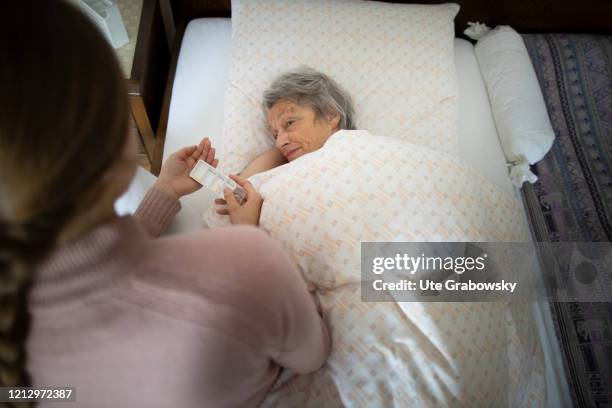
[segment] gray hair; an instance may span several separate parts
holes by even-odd
[[[322,118],[331,113],[338,113],[340,117],[339,124],[339,129],[355,129],[354,112],[350,96],[332,79],[326,75],[306,66],[303,66],[287,72],[277,77],[263,95],[263,101],[264,115],[277,102],[282,99],[302,105],[310,106],[314,111],[318,119]]]

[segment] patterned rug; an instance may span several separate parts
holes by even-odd
[[[598,241],[612,241],[612,36],[566,34],[531,34],[523,36],[538,77],[556,136],[555,143],[546,158],[532,167],[539,180],[533,185],[527,185],[522,189],[524,202],[532,222],[532,232],[536,241]],[[574,405],[581,407],[612,407],[612,303],[550,303]]]

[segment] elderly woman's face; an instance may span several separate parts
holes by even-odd
[[[321,148],[329,137],[338,129],[339,115],[331,116],[328,118],[317,118],[314,110],[308,106],[304,106],[285,100],[280,100],[269,109],[267,117],[268,127],[272,135],[276,141],[276,146],[287,160],[291,161],[305,154],[312,152]]]

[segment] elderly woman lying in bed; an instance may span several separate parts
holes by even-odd
[[[247,200],[240,206],[231,194],[225,194],[225,199],[217,199],[215,203],[224,207],[218,209],[217,213],[230,216],[232,224],[258,224],[259,216],[262,200],[249,182],[244,179],[253,175],[279,166],[321,148],[332,134],[341,129],[355,129],[351,98],[334,80],[323,74],[307,67],[303,67],[284,74],[277,78],[263,94],[263,103],[267,121],[267,125],[271,135],[275,140],[275,147],[265,152],[250,163],[239,176],[230,176],[247,191]]]

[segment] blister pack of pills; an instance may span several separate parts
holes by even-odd
[[[246,191],[233,180],[218,170],[202,160],[199,160],[190,173],[190,177],[211,191],[216,195],[223,195],[223,191],[226,187],[233,191],[234,195],[239,203],[242,203],[246,197]]]

